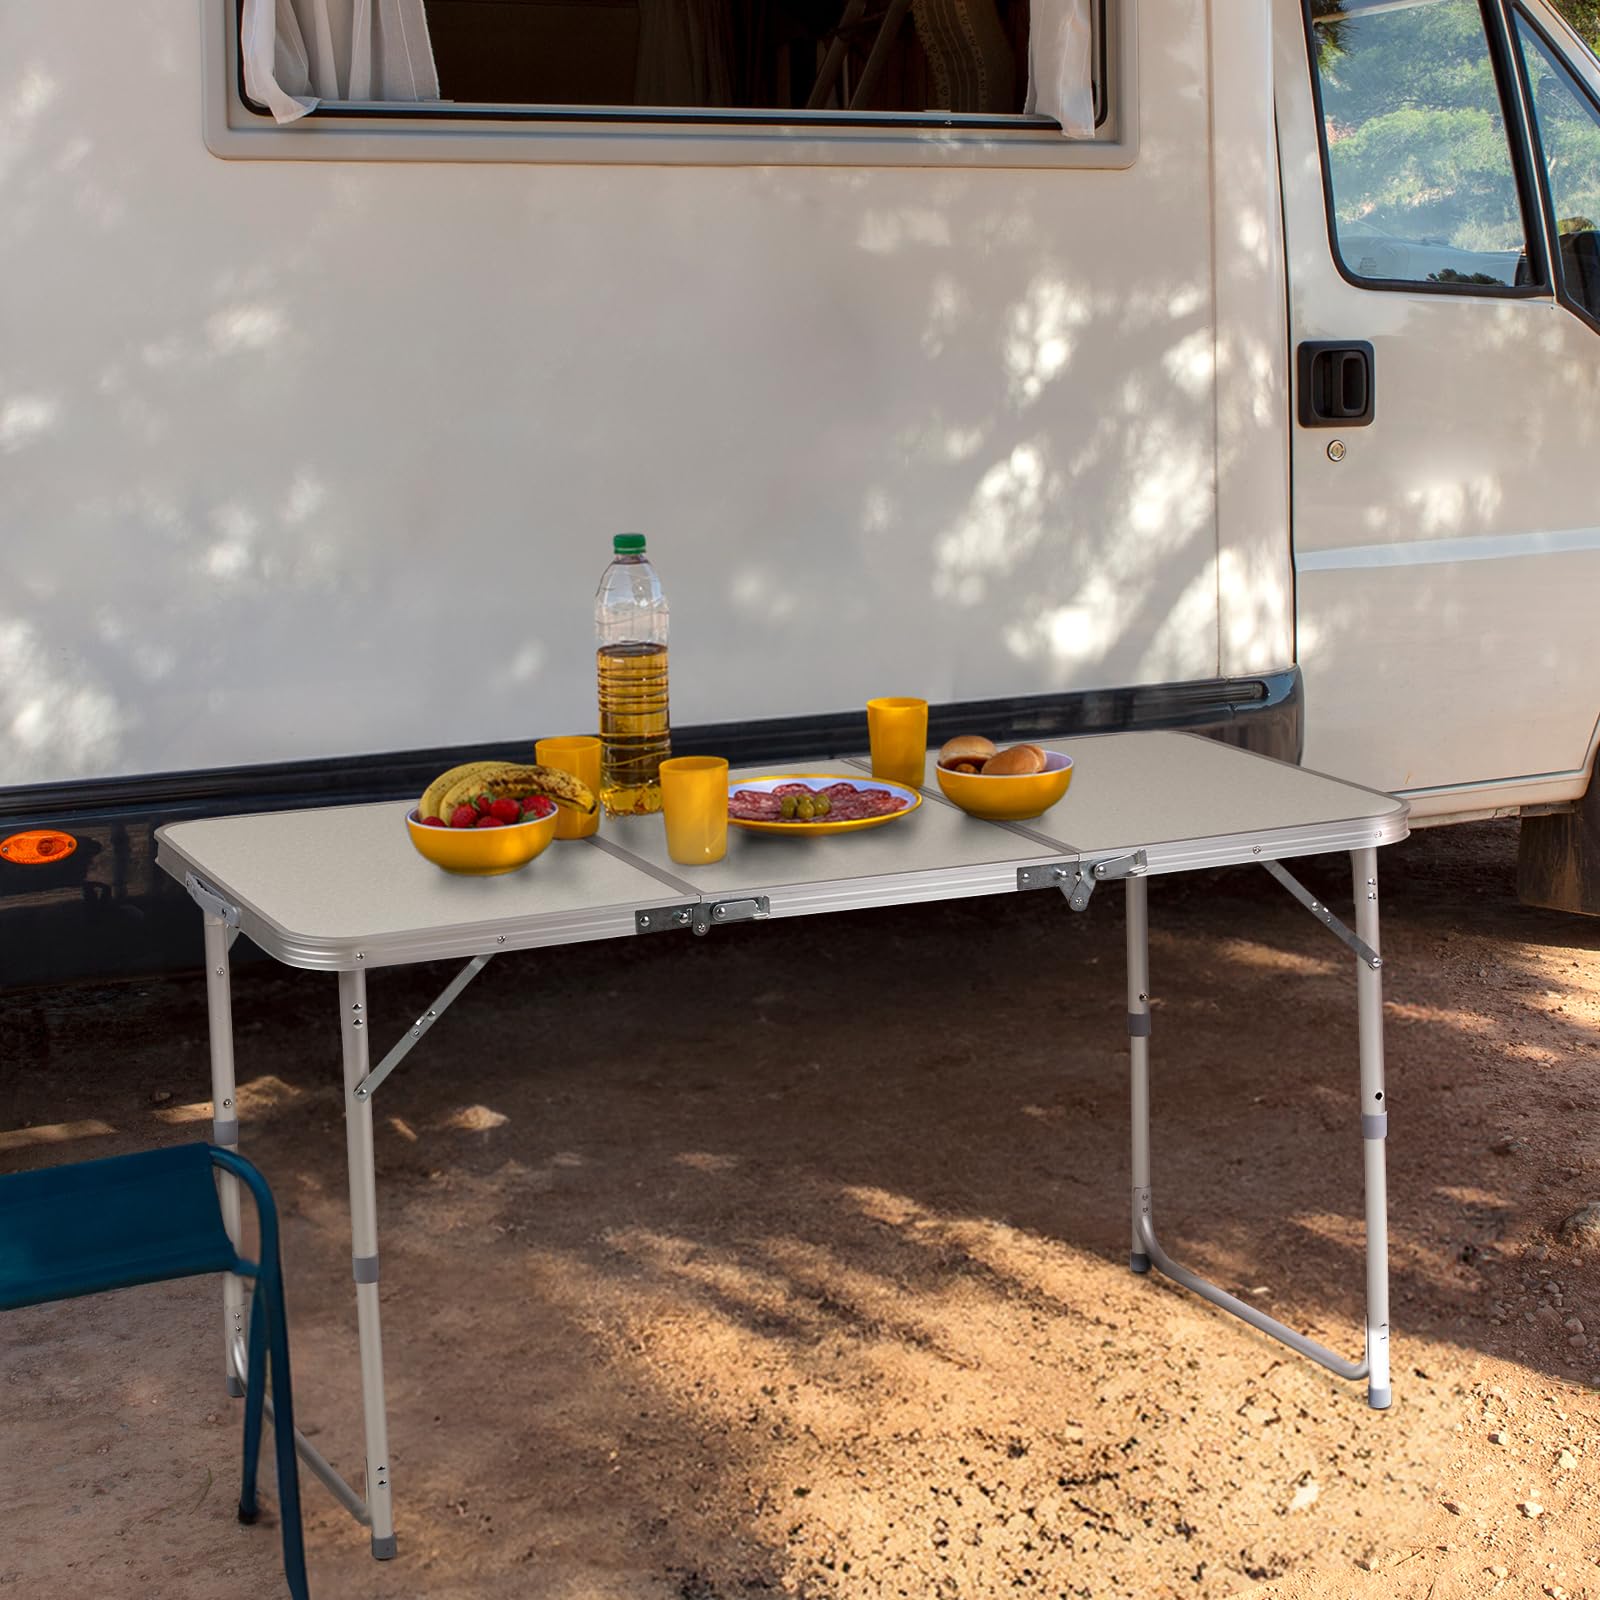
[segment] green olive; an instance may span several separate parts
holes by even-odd
[[[815,812],[818,817],[826,816],[831,811],[831,802],[826,794],[819,794],[814,801]]]
[[[812,820],[815,815],[815,800],[809,796],[803,796],[798,799],[796,810],[800,819],[804,821]]]
[[[792,793],[781,798],[781,815],[786,821],[795,817],[797,808],[797,799]]]

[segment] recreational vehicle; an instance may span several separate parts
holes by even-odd
[[[415,794],[441,766],[594,724],[593,591],[618,530],[645,530],[671,601],[674,743],[749,760],[860,749],[869,695],[926,696],[936,735],[1190,726],[1407,798],[1414,822],[1521,814],[1529,898],[1600,912],[1600,805],[1591,786],[1599,710],[1600,66],[1546,0],[274,0],[20,0],[0,21],[5,288],[0,304],[0,985],[199,960],[199,918],[152,861],[154,828],[179,816]]]

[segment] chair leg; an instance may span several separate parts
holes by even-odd
[[[274,1436],[285,1573],[292,1600],[310,1600],[305,1563],[285,1306],[281,1278],[275,1272],[263,1293],[270,1302],[268,1332],[271,1348],[271,1374],[274,1404]]]
[[[262,1287],[258,1279],[253,1291],[248,1333],[247,1371],[242,1480],[238,1516],[241,1523],[254,1524],[258,1518],[257,1482],[265,1387],[266,1338],[268,1314],[264,1302]]]

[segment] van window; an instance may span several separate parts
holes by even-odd
[[[426,12],[443,98],[457,102],[605,106],[665,106],[728,110],[821,109],[913,113],[935,110],[1006,116],[1024,112],[1030,0],[917,0],[869,6],[859,0],[558,0],[427,0]]]
[[[1559,269],[1562,285],[1570,299],[1595,319],[1600,321],[1600,115],[1560,59],[1520,14],[1517,18],[1519,44],[1529,81],[1539,151],[1544,167],[1559,243]]]
[[[780,124],[789,119],[924,123],[948,128],[954,119],[980,128],[1059,123],[1075,137],[1090,138],[1105,116],[1106,0],[828,0],[411,0],[397,29],[377,10],[359,43],[379,64],[395,58],[396,93],[354,92],[354,59],[337,38],[329,49],[316,48],[316,0],[275,0],[242,0],[242,34],[266,42],[265,65],[247,52],[243,70],[279,79],[247,102],[262,110],[278,88],[300,103],[270,107],[284,121],[305,113],[377,109],[373,102],[403,102],[405,113],[457,117],[518,115],[623,122],[698,121]]]
[[[1526,280],[1526,234],[1497,82],[1477,0],[1312,0],[1312,45],[1326,155],[1326,175],[1336,247],[1347,275],[1362,280],[1460,288],[1510,288]]]

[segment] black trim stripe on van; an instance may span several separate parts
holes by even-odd
[[[33,867],[0,860],[0,992],[35,985],[193,969],[203,961],[200,918],[181,886],[155,865],[156,829],[169,822],[203,816],[414,798],[439,771],[494,750],[532,754],[532,729],[502,740],[384,754],[23,786],[0,791],[0,835],[44,826],[74,835],[79,845],[70,855]],[[958,732],[982,732],[999,741],[1166,727],[1204,733],[1264,754],[1295,761],[1301,749],[1302,709],[1300,671],[1292,668],[1252,677],[1116,688],[945,704],[930,711],[930,739],[940,742]],[[736,767],[856,754],[867,749],[865,712],[858,710],[822,716],[683,726],[672,730],[675,748],[724,753]],[[234,960],[249,960],[253,947],[241,939]]]

